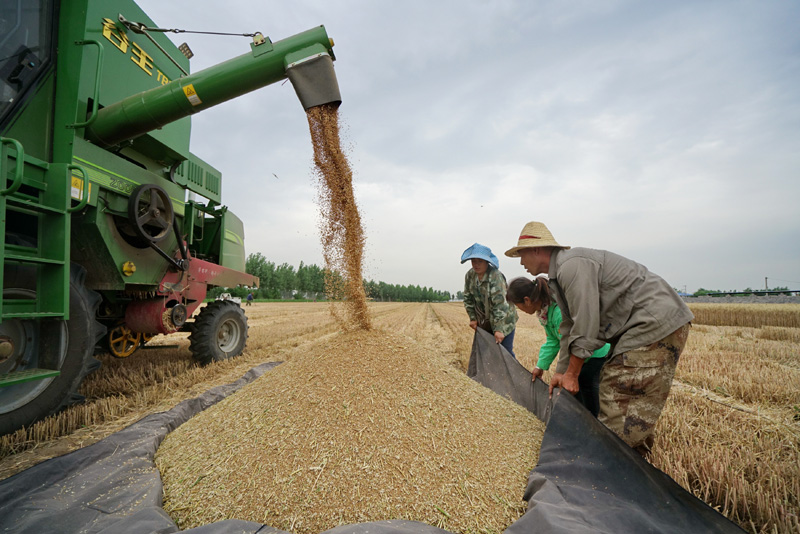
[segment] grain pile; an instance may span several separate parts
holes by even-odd
[[[314,159],[318,183],[318,198],[322,220],[320,227],[323,255],[326,271],[325,284],[327,299],[332,302],[331,312],[344,325],[350,325],[369,330],[370,324],[362,278],[362,263],[364,236],[362,225],[352,186],[352,172],[341,146],[339,131],[338,106],[327,104],[308,109],[307,114],[314,152]],[[345,317],[337,310],[336,301],[345,301],[347,313]]]
[[[296,533],[317,533],[339,525],[390,519],[417,520],[456,532],[499,532],[523,514],[525,503],[521,500],[530,469],[536,464],[544,426],[529,412],[472,381],[438,354],[429,352],[409,338],[378,329],[368,332],[358,330],[330,335],[229,398],[197,416],[169,435],[155,457],[164,482],[165,495],[164,508],[183,529],[229,518],[256,521]]]

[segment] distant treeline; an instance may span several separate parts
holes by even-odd
[[[756,295],[766,293],[777,294],[782,293],[786,295],[792,295],[794,292],[787,287],[777,287],[763,290],[755,289],[749,287],[742,290],[715,290],[700,288],[690,296],[697,297],[708,295],[716,296],[722,294],[737,294],[741,296]]]
[[[377,301],[416,302],[445,302],[451,300],[451,293],[417,285],[411,285],[405,286],[389,284],[384,282],[364,281],[365,290],[367,297]]]
[[[233,296],[244,297],[251,291],[256,299],[317,299],[321,300],[325,298],[325,269],[313,264],[307,265],[301,261],[297,268],[287,263],[278,265],[268,260],[260,253],[254,253],[247,257],[245,269],[247,273],[259,277],[259,288],[254,290],[243,288],[212,288],[207,297],[214,298],[224,292],[230,292]],[[417,285],[404,286],[364,280],[364,286],[367,297],[377,301],[421,302],[428,301],[451,301],[451,293]],[[332,276],[339,276],[336,272]]]

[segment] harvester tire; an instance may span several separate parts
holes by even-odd
[[[202,365],[206,365],[214,361],[220,361],[237,356],[244,350],[248,333],[247,319],[239,304],[225,299],[211,302],[203,308],[192,326],[192,332],[189,338],[191,351],[194,359]]]
[[[27,344],[31,345],[21,363],[32,368],[45,361],[54,362],[60,372],[58,376],[0,388],[0,435],[7,434],[60,411],[70,405],[85,400],[77,392],[80,384],[86,375],[100,367],[100,362],[93,357],[95,344],[105,333],[105,328],[96,319],[96,314],[101,298],[99,294],[86,288],[84,284],[86,272],[83,267],[72,265],[70,275],[70,291],[69,320],[12,320],[2,323],[10,328],[20,329],[28,334]],[[14,297],[35,299],[35,272],[31,269],[21,269],[6,281],[3,293]],[[35,360],[30,361],[35,353]]]

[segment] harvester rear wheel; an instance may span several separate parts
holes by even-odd
[[[246,342],[248,329],[246,316],[240,306],[232,301],[220,300],[211,302],[202,310],[192,326],[192,332],[189,338],[191,351],[195,360],[204,365],[216,361],[220,361],[237,356],[243,351]]]
[[[70,279],[70,319],[66,321],[54,319],[13,319],[4,321],[0,327],[9,350],[0,363],[0,374],[38,368],[55,368],[61,372],[58,376],[30,381],[0,388],[0,435],[7,434],[41,419],[83,399],[77,392],[80,383],[87,374],[100,366],[100,362],[93,357],[94,346],[105,330],[95,317],[101,298],[96,292],[88,290],[84,285],[86,270],[73,264]],[[5,280],[4,298],[35,299],[35,272],[31,269],[21,269]]]

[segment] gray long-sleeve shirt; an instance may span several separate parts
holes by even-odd
[[[562,311],[561,336],[561,349],[556,372],[563,373],[568,368],[570,354],[585,359],[607,342],[612,344],[612,356],[651,344],[664,338],[694,318],[688,307],[668,283],[642,265],[609,251],[581,248],[553,249],[548,270],[551,292]]]

